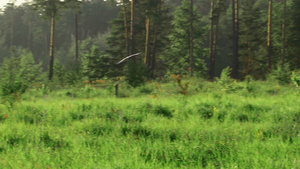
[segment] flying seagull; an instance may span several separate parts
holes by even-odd
[[[142,53],[135,53],[137,54],[133,54],[131,55],[126,57],[117,63],[118,64],[119,64],[128,59],[134,56],[140,55]]]

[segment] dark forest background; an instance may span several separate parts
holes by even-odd
[[[233,76],[238,79],[243,79],[246,75],[250,75],[257,79],[264,79],[269,72],[280,69],[286,71],[300,69],[300,0],[294,0],[199,0],[136,0],[132,1],[124,0],[120,2],[97,0],[87,0],[83,1],[69,0],[62,2],[55,0],[36,0],[29,4],[25,3],[20,6],[16,6],[12,3],[6,5],[0,15],[0,57],[2,77],[14,81],[20,77],[34,80],[41,75],[47,78],[51,60],[51,31],[52,25],[51,19],[55,19],[54,36],[53,71],[53,78],[68,84],[83,78],[91,81],[99,79],[126,76],[129,82],[134,85],[139,84],[139,79],[164,77],[169,74],[175,74],[188,75],[213,79],[220,75],[221,71],[228,66],[233,68]],[[125,57],[137,53],[142,53],[119,64],[115,64]],[[4,76],[4,71],[12,73]],[[238,25],[236,31],[234,25]],[[235,8],[232,10],[233,3]]]

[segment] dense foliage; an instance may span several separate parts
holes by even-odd
[[[140,79],[162,77],[169,73],[184,74],[189,74],[190,68],[191,39],[190,28],[191,21],[193,20],[193,50],[195,71],[196,75],[207,77],[210,62],[209,57],[210,39],[210,20],[215,27],[216,39],[212,43],[216,44],[214,53],[215,59],[214,76],[218,76],[225,67],[232,66],[232,30],[231,1],[215,1],[214,9],[210,7],[210,0],[196,1],[193,5],[193,15],[191,19],[191,1],[187,0],[157,0],[153,1],[141,0],[134,1],[134,22],[132,22],[132,6],[131,1],[110,1],[96,0],[79,2],[75,0],[69,0],[62,3],[55,0],[50,4],[37,0],[33,4],[27,3],[17,7],[13,3],[7,4],[0,16],[0,61],[11,56],[10,48],[26,49],[32,53],[36,64],[42,62],[43,71],[47,71],[49,59],[50,39],[50,22],[39,18],[51,17],[53,10],[57,19],[55,30],[54,57],[65,67],[66,71],[77,71],[70,74],[77,74],[77,79],[83,78],[93,80],[89,77],[102,78],[108,78],[124,76],[136,77],[129,72],[145,71],[140,69],[146,68],[146,74],[142,74]],[[256,79],[266,79],[268,72],[268,51],[267,46],[268,2],[260,0],[248,0],[240,2],[239,15],[239,66],[240,78],[242,79],[248,75],[252,76]],[[295,0],[287,0],[286,15],[286,45],[283,49],[283,32],[282,26],[284,17],[284,7],[281,1],[273,1],[272,45],[273,65],[272,69],[276,69],[277,65],[281,63],[284,57],[291,71],[299,69],[299,29],[299,2]],[[95,60],[103,60],[93,64],[95,69],[90,71],[100,75],[87,75],[86,58],[94,51],[93,46],[97,46],[100,53],[97,57],[103,57]],[[141,51],[141,55],[132,58],[134,64],[130,64],[130,60],[116,66],[118,61],[131,54],[131,49],[137,53]],[[142,64],[147,57],[146,66],[136,66]],[[79,69],[77,61],[77,54],[79,59]],[[130,69],[130,65],[136,67]],[[131,28],[135,29],[131,33]],[[283,56],[284,49],[286,54]]]
[[[273,0],[273,7],[265,0],[243,0],[233,8],[232,3],[240,1],[218,0],[85,0],[81,1],[77,0],[34,0],[32,4],[27,2],[20,6],[9,3],[0,14],[0,168],[250,168],[295,168],[299,167],[300,81],[300,24],[300,0],[279,1]]]

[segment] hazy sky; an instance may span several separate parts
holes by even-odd
[[[20,5],[20,4],[25,2],[29,0],[0,0],[0,8],[4,8],[4,6],[8,3],[15,1],[15,5]]]

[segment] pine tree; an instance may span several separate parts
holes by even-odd
[[[90,82],[100,79],[106,76],[109,72],[110,64],[108,56],[101,52],[98,47],[94,46],[92,48],[92,52],[89,54],[84,55],[84,56],[82,59],[82,66],[83,74],[87,77]]]
[[[133,26],[134,36],[134,53],[140,52],[143,53],[148,53],[147,60],[147,66],[150,73],[154,76],[154,69],[156,61],[158,54],[163,52],[168,42],[168,38],[167,37],[170,30],[170,19],[168,7],[164,6],[164,1],[158,0],[152,1],[144,0],[136,1],[134,5],[135,7],[135,15],[136,21]],[[107,51],[114,61],[116,63],[123,58],[127,56],[126,37],[125,25],[131,25],[131,20],[127,21],[127,24],[124,23],[124,9],[120,14],[118,18],[112,21],[112,29],[110,35],[107,39],[107,43],[109,47]],[[128,61],[123,63],[115,66],[115,76],[120,76],[126,74],[125,72],[129,69]],[[145,61],[146,54],[142,60],[142,57],[136,56],[136,64],[129,64],[135,66],[133,65],[143,64],[143,60]],[[131,18],[131,11],[126,9],[126,18]],[[131,39],[130,48],[132,50],[132,37]],[[148,46],[147,52],[145,47]],[[149,30],[147,33],[147,25]],[[144,43],[148,41],[148,45]],[[147,22],[151,24],[144,24]],[[130,32],[131,30],[132,24],[130,27]],[[148,38],[146,41],[146,36]],[[129,52],[132,54],[132,51]]]
[[[263,53],[261,53],[260,48],[264,48],[265,44],[264,35],[264,22],[261,21],[261,9],[255,5],[255,0],[251,0],[245,1],[241,4],[241,11],[242,9],[240,20],[241,25],[240,36],[240,52],[239,52],[241,60],[241,64],[243,71],[243,75],[252,75],[256,77],[260,77],[256,74],[261,74],[260,68],[263,68],[267,63],[265,57]]]
[[[70,8],[74,10],[74,23],[75,31],[74,29],[75,43],[75,66],[77,73],[79,70],[79,49],[78,40],[79,42],[78,35],[78,16],[80,12],[80,6],[82,2],[77,0],[66,0],[66,8]]]
[[[34,0],[34,5],[33,3],[35,10],[36,10],[40,13],[41,13],[43,18],[46,19],[50,19],[51,21],[51,29],[50,48],[50,55],[49,74],[49,80],[52,80],[53,76],[54,58],[54,50],[55,26],[56,20],[59,15],[59,13],[58,13],[60,8],[64,3],[58,0],[51,0],[47,1],[41,0]]]
[[[167,61],[169,72],[177,74],[191,74],[190,69],[190,55],[191,43],[190,39],[191,35],[191,28],[190,30],[191,25],[190,18],[185,16],[190,15],[190,7],[191,5],[189,0],[185,0],[180,7],[176,10],[175,15],[173,22],[173,26],[174,28],[170,36],[171,45],[167,54],[166,63]],[[193,48],[194,56],[194,61],[195,65],[194,70],[195,75],[203,75],[206,70],[206,66],[204,60],[204,50],[202,46],[202,40],[204,33],[204,29],[200,27],[201,21],[201,17],[196,8],[194,8],[194,16],[193,27],[195,28],[193,34],[193,38],[195,43]]]

